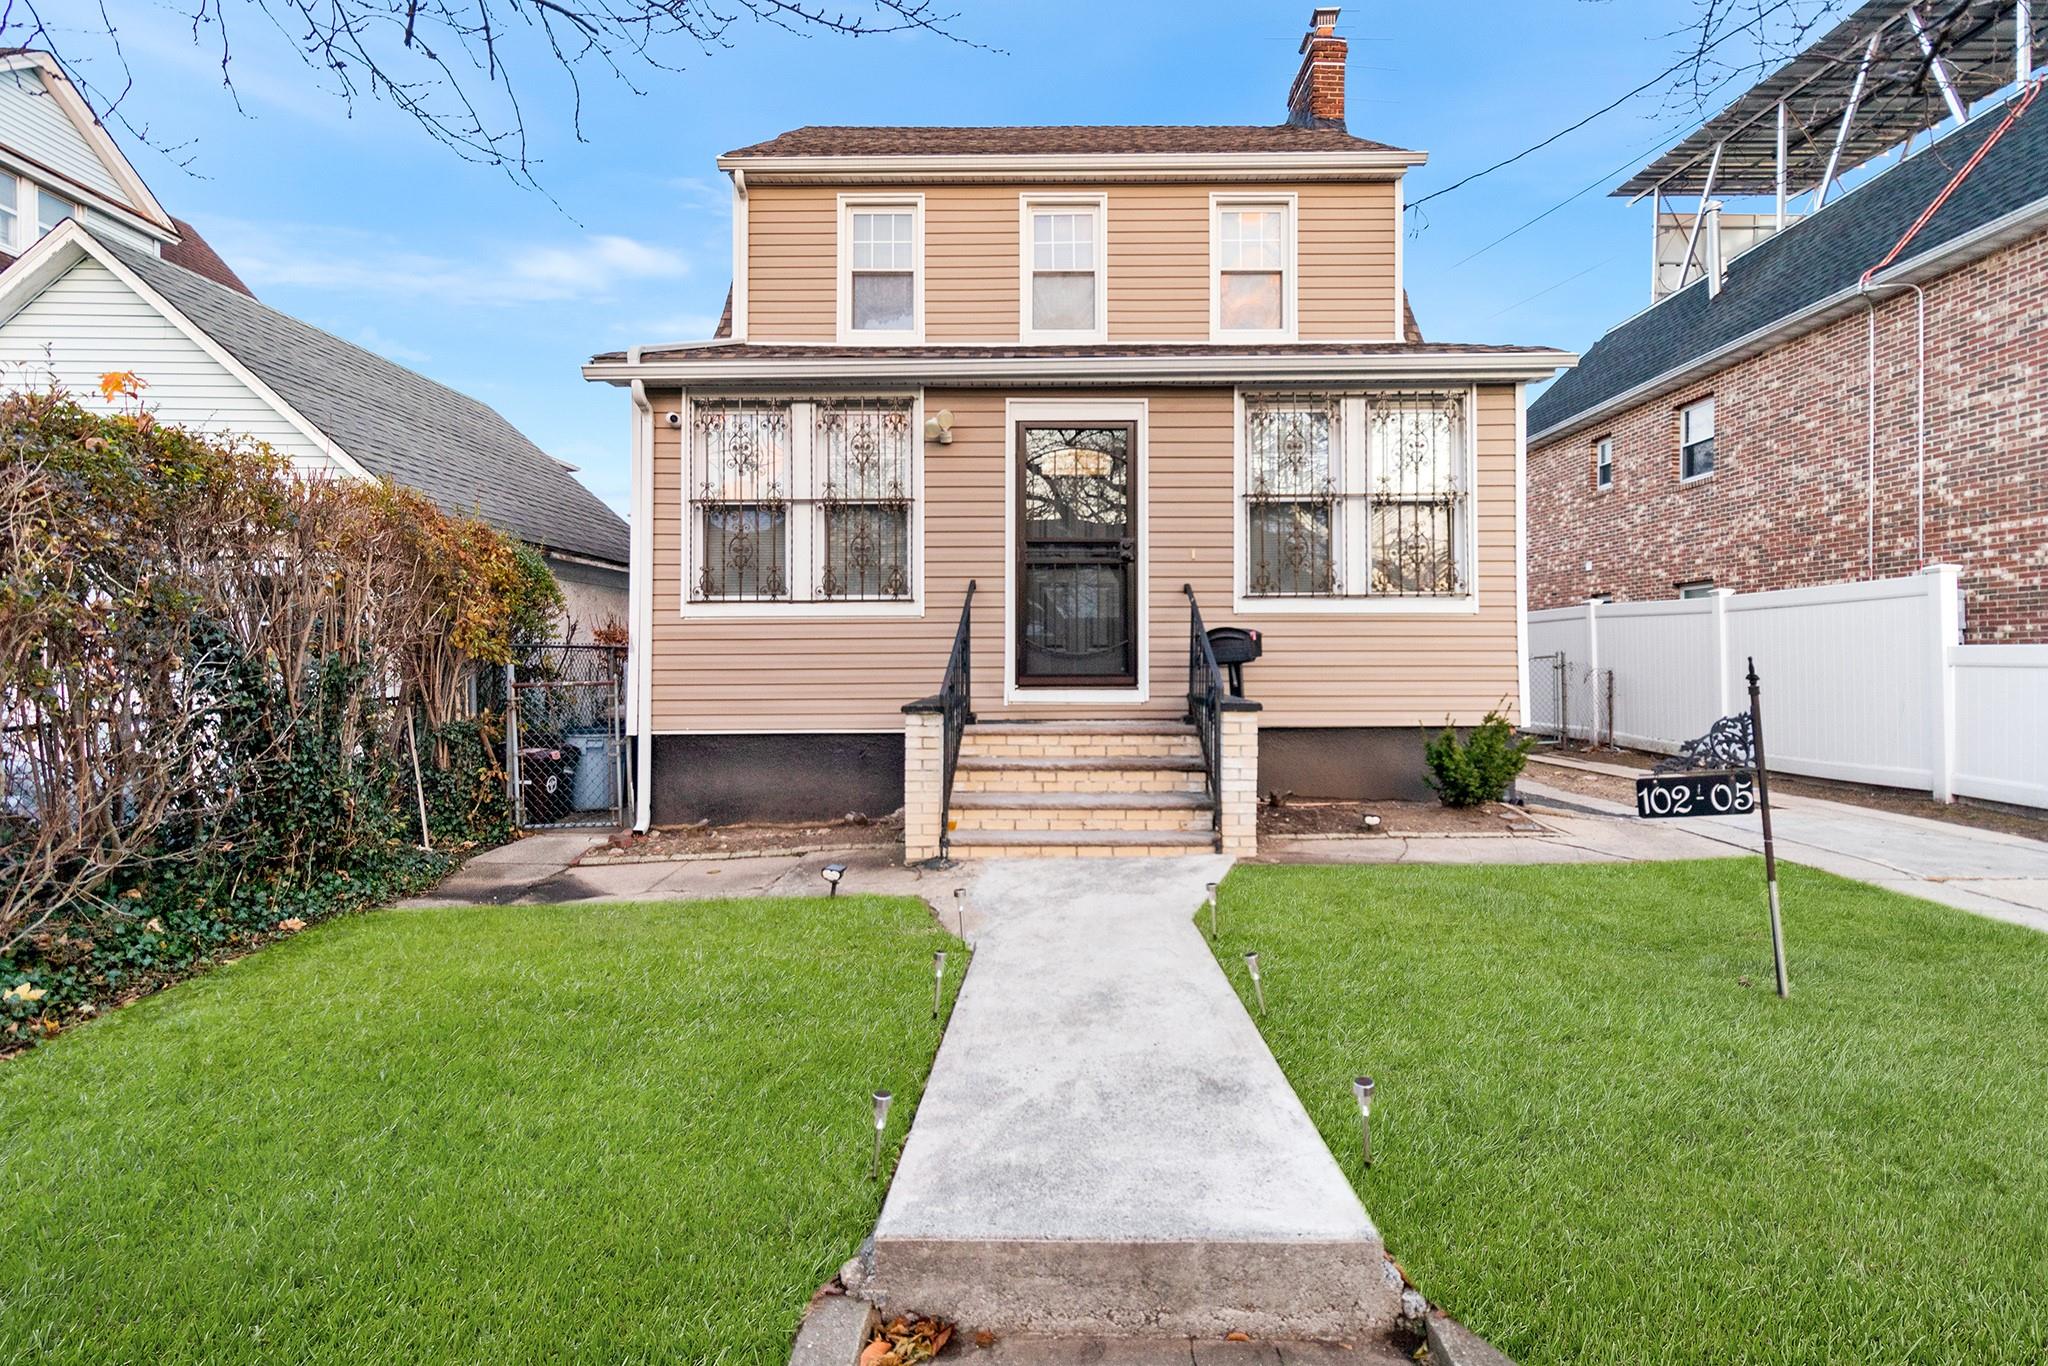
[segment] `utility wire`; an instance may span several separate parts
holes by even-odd
[[[1570,283],[1607,265],[1618,259],[1620,253],[1615,253],[1555,283],[1495,312],[1482,321],[1489,322],[1539,299]]]
[[[1601,118],[1691,64],[1738,34],[1757,28],[1771,15],[1791,4],[1793,0],[1775,0],[1768,8],[1760,9],[1746,22],[1701,46],[1684,58],[1601,108],[1530,146],[1468,175],[1453,183],[1410,202],[1406,208],[1413,210],[1435,198],[1443,196],[1524,158]]]

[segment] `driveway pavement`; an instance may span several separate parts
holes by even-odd
[[[1818,798],[1772,795],[1776,848],[1780,858],[2048,933],[2048,842]],[[1520,787],[1540,820],[1557,813],[1602,816],[1621,848],[1668,840],[1672,826],[1697,845],[1744,853],[1761,853],[1761,830],[1758,816],[1696,818],[1682,821],[1645,821],[1635,817],[1633,806],[1546,786],[1540,776],[1546,763],[1634,779],[1639,770],[1579,760],[1544,760],[1532,766]]]

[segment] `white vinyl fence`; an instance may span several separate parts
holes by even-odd
[[[1928,791],[1942,801],[1961,795],[2048,808],[2048,645],[1960,645],[1958,570],[1934,565],[1922,573],[1898,579],[1749,594],[1721,590],[1707,597],[1643,603],[1593,603],[1529,613],[1532,694],[1551,688],[1556,659],[1562,655],[1563,733],[1668,753],[1746,705],[1745,667],[1752,657],[1761,678],[1766,745],[1773,770]],[[1532,722],[1541,726],[1559,710],[1532,699]]]

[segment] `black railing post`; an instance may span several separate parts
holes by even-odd
[[[950,856],[950,803],[964,730],[976,720],[972,710],[971,655],[971,605],[977,584],[972,580],[967,585],[958,625],[938,694],[905,705],[905,713],[939,713],[942,725],[942,764],[938,843],[940,859]]]
[[[1190,607],[1190,636],[1186,722],[1196,728],[1205,761],[1205,779],[1212,806],[1212,828],[1221,832],[1223,809],[1223,713],[1227,710],[1258,710],[1258,704],[1230,695],[1205,628],[1199,606],[1191,585],[1182,585]]]

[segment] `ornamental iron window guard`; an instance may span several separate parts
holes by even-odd
[[[689,582],[691,601],[861,602],[906,600],[913,596],[914,412],[909,399],[760,400],[718,399],[695,402],[688,430],[693,571]]]
[[[1466,392],[1379,391],[1363,394],[1269,394],[1248,398],[1245,407],[1245,589],[1252,597],[1457,597],[1470,591],[1466,544],[1471,460]]]

